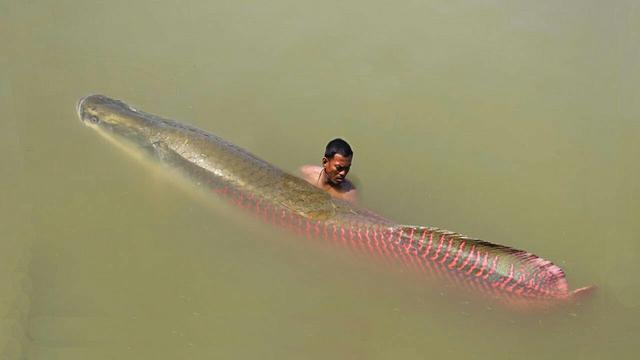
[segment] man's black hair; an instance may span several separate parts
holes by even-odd
[[[339,154],[345,157],[349,157],[353,155],[353,152],[349,144],[344,140],[339,138],[335,138],[337,139],[332,140],[326,145],[325,154],[324,156],[328,159],[332,159],[335,154]]]

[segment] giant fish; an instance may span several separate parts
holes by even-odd
[[[352,203],[334,198],[300,178],[287,173],[236,145],[213,134],[189,125],[140,111],[121,101],[100,95],[89,95],[78,101],[77,112],[82,122],[119,145],[138,150],[161,163],[176,170],[196,185],[209,191],[263,218],[307,236],[342,242],[373,256],[391,259],[423,271],[438,279],[520,308],[537,308],[572,302],[593,290],[592,286],[570,290],[564,271],[553,263],[529,252],[473,238],[454,232],[427,226],[402,225]]]

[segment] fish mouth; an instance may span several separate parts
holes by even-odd
[[[76,106],[76,111],[78,116],[82,122],[84,122],[84,118],[82,115],[82,110],[84,101],[89,97],[93,95],[88,95],[83,97],[82,97],[77,101]]]

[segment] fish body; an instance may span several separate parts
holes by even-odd
[[[87,125],[118,144],[141,150],[159,161],[180,172],[194,183],[265,219],[303,234],[345,243],[374,255],[397,260],[461,287],[485,294],[509,304],[528,307],[547,306],[571,301],[584,294],[591,292],[592,286],[570,291],[564,272],[560,267],[529,252],[472,238],[461,234],[433,227],[402,225],[356,205],[333,197],[303,180],[287,173],[241,148],[213,134],[188,125],[137,110],[122,102],[100,95],[90,95],[80,100],[77,107],[79,117]]]

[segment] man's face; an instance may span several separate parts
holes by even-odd
[[[340,154],[336,154],[330,159],[325,158],[327,157],[323,157],[323,166],[329,182],[336,185],[342,183],[346,177],[347,173],[349,172],[352,160],[352,156],[345,157]]]

